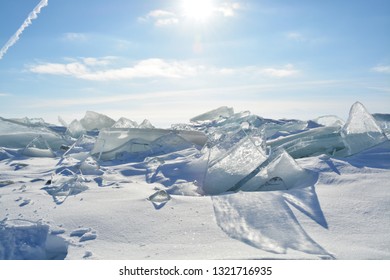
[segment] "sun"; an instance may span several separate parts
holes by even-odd
[[[200,22],[204,22],[211,18],[215,10],[215,7],[213,3],[213,0],[182,0],[182,7],[183,15],[188,18],[192,20]]]

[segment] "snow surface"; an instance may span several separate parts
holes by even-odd
[[[381,129],[385,119],[379,125],[365,109],[355,104],[349,119],[345,124],[337,117],[322,117],[318,123],[295,120],[271,120],[252,115],[248,112],[235,113],[231,108],[223,107],[201,115],[188,124],[172,125],[172,130],[153,129],[146,120],[143,127],[134,128],[130,121],[123,119],[119,122],[97,113],[86,113],[87,128],[78,120],[79,128],[85,132],[76,139],[70,127],[56,127],[41,121],[18,121],[0,118],[0,259],[263,259],[390,259],[390,195],[388,182],[390,178],[390,143]],[[143,142],[145,149],[133,149],[131,144]],[[104,152],[119,149],[121,153],[105,153],[106,158],[101,157]],[[27,148],[39,149],[38,153],[26,153]],[[359,139],[359,145],[351,146],[351,139]],[[95,129],[97,123],[103,128],[99,131]],[[12,135],[18,139],[13,146]],[[197,141],[206,137],[206,143]],[[366,142],[367,135],[374,138]]]

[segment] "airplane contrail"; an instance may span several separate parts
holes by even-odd
[[[18,41],[22,33],[32,22],[32,20],[36,19],[42,8],[48,5],[48,0],[41,0],[39,3],[28,16],[21,26],[16,32],[7,42],[0,51],[0,60],[1,60],[8,50],[11,47]]]

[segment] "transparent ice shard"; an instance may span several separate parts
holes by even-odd
[[[173,152],[190,148],[194,146],[194,144],[188,141],[176,133],[168,133],[158,138],[152,142],[151,141],[150,148],[153,154],[165,154]]]
[[[72,195],[76,195],[88,189],[88,187],[83,184],[83,179],[79,176],[69,169],[63,169],[60,173],[52,175],[51,182],[49,186],[42,188],[44,190],[53,197],[53,199],[56,204],[60,204],[64,203],[67,198]]]
[[[75,138],[77,138],[86,133],[86,131],[81,122],[75,119],[69,125],[67,131],[67,133],[71,136]]]
[[[61,145],[66,143],[66,142],[61,135],[49,129],[48,127],[40,125],[30,125],[22,123],[19,123],[9,119],[5,119],[0,117],[0,146],[8,148],[24,148],[35,138],[41,135],[48,143],[54,150],[58,149]]]
[[[147,198],[149,199],[147,200],[151,201],[156,209],[162,208],[171,198],[171,196],[164,190],[159,190]]]
[[[151,151],[151,143],[161,137],[171,133],[175,133],[180,137],[196,145],[203,146],[207,139],[204,133],[196,131],[180,131],[160,129],[132,128],[128,129],[111,129],[101,130],[98,137],[91,154],[103,160],[111,160],[117,158],[125,153],[136,153],[148,151]]]
[[[137,122],[131,120],[123,117],[122,117],[111,127],[114,128],[134,128],[138,127],[138,126]]]
[[[203,191],[207,194],[217,194],[225,192],[232,189],[233,187],[254,170],[267,159],[266,152],[262,143],[261,138],[257,140],[256,137],[251,138],[251,135],[247,135],[223,154],[216,154],[215,159],[211,147],[209,164],[203,184]]]
[[[144,128],[151,129],[155,128],[151,123],[149,120],[145,119],[144,119],[142,123],[137,127],[140,128]]]
[[[338,117],[339,116],[331,115],[327,115],[325,116],[321,116],[313,120],[315,122],[323,126],[332,127],[342,127],[345,125],[345,121]]]
[[[40,135],[31,141],[25,148],[22,152],[23,155],[31,157],[55,157],[54,153],[45,139]]]
[[[100,170],[100,166],[96,160],[91,157],[88,157],[82,161],[79,168],[82,175],[102,175],[103,173],[104,172]]]
[[[390,114],[373,114],[373,116],[378,124],[379,124],[382,129],[386,135],[389,140],[390,138]]]
[[[207,112],[197,116],[190,119],[191,122],[200,122],[211,121],[216,120],[222,118],[226,118],[231,117],[234,113],[234,112],[233,108],[230,108],[226,106],[223,106],[218,108]]]
[[[295,160],[283,149],[278,149],[272,153],[268,159],[261,165],[257,169],[258,173],[254,176],[242,184],[240,190],[245,191],[264,191],[285,190],[300,187],[310,186],[315,179],[313,174],[299,166]]]
[[[281,148],[285,149],[291,156],[295,158],[299,158],[323,154],[333,155],[341,150],[345,149],[345,145],[341,136],[339,127],[319,127],[314,129],[306,130],[301,132],[276,139],[267,141],[267,143],[272,149]]]
[[[86,159],[90,154],[93,149],[96,142],[96,138],[87,135],[83,135],[78,138],[78,140],[64,153],[63,157],[66,158],[71,157],[78,160],[82,161]]]
[[[104,128],[108,128],[112,127],[115,123],[115,121],[109,117],[103,114],[98,113],[91,111],[87,111],[84,117],[80,121],[80,122],[85,129],[89,131],[92,130],[97,129],[99,130]]]
[[[341,134],[348,150],[348,154],[351,155],[359,152],[388,140],[386,136],[381,128],[376,122],[374,118],[360,102],[355,102],[352,106],[350,110],[349,117],[346,123],[342,129]]]
[[[65,127],[68,127],[68,125],[66,121],[60,116],[58,116],[58,120],[61,125]]]

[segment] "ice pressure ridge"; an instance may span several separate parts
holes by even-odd
[[[140,124],[124,117],[116,121],[105,115],[89,111],[82,119],[72,121],[69,125],[59,116],[60,126],[48,124],[42,119],[0,119],[0,161],[17,156],[59,158],[52,180],[44,188],[57,204],[63,203],[67,197],[87,190],[83,183],[87,180],[94,180],[100,187],[119,183],[111,179],[109,165],[122,163],[137,164],[145,170],[146,181],[150,183],[158,182],[165,187],[167,194],[196,195],[214,195],[226,192],[247,191],[264,191],[287,190],[311,185],[313,175],[298,165],[294,159],[324,154],[335,157],[347,157],[379,144],[388,140],[389,116],[383,114],[371,115],[362,103],[356,102],[351,108],[347,122],[336,116],[323,116],[309,121],[291,120],[275,120],[263,118],[246,111],[237,113],[230,107],[221,107],[192,118],[189,123],[173,124],[169,130],[156,128],[146,119]],[[133,173],[120,174],[125,180]],[[166,194],[161,192],[155,197],[160,197]]]

